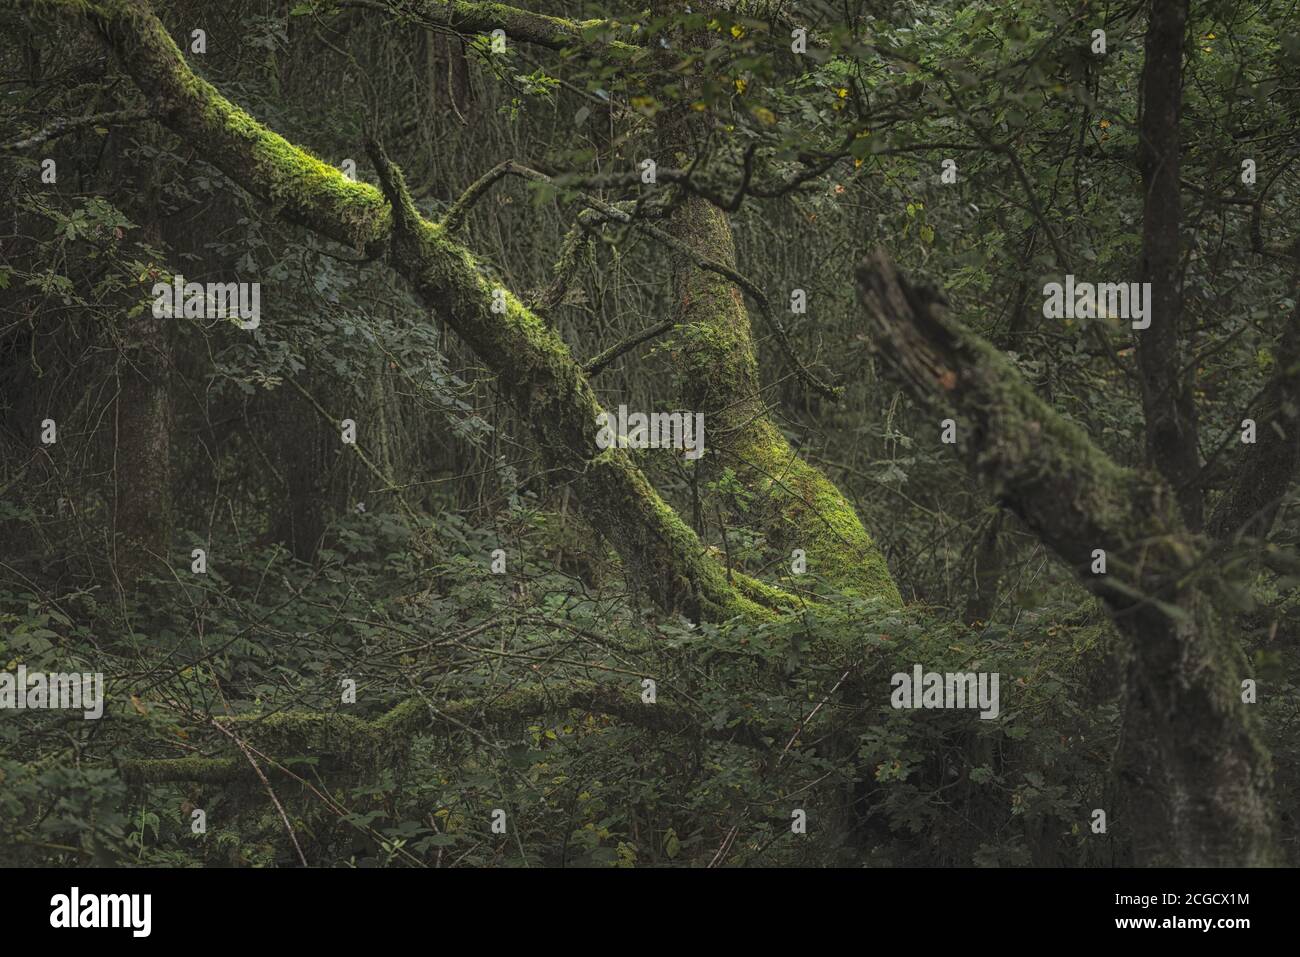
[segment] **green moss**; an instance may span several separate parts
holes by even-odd
[[[759,604],[765,608],[777,611],[798,611],[818,608],[815,601],[806,600],[795,594],[739,572],[732,572],[732,582],[742,596]]]
[[[376,732],[383,736],[401,733],[420,727],[428,723],[429,717],[427,708],[420,698],[411,698],[395,707],[385,714],[374,720],[373,725]]]
[[[227,783],[239,776],[244,769],[251,770],[246,761],[229,758],[208,758],[192,756],[176,759],[129,759],[122,761],[119,767],[124,781],[137,784],[188,781],[207,783]]]
[[[803,548],[810,571],[851,597],[880,598],[895,606],[901,606],[902,600],[883,555],[866,530],[852,505],[825,476],[798,457],[775,426],[767,425],[744,452],[767,477],[763,479],[764,494],[769,495],[772,507],[780,510],[782,520],[774,530],[779,538],[773,543],[785,550]]]
[[[429,724],[428,709],[419,697],[404,701],[372,721],[348,714],[294,711],[259,714],[245,714],[219,718],[221,725],[277,763],[300,757],[316,758],[318,773],[344,773],[350,776],[372,777],[382,769],[404,767],[411,733]],[[170,759],[126,759],[120,764],[124,779],[132,782],[153,783],[165,781],[225,782],[254,773],[244,755],[232,757],[206,758],[194,756]],[[235,744],[223,736],[223,742],[233,748]]]
[[[679,304],[674,356],[681,370],[679,390],[687,407],[704,412],[712,449],[720,465],[729,465],[760,507],[758,511],[732,508],[740,522],[758,526],[766,535],[770,547],[784,563],[794,548],[805,550],[810,570],[829,586],[851,597],[879,598],[897,607],[903,603],[883,556],[848,500],[824,475],[800,458],[770,417],[762,399],[759,373],[749,316],[740,290],[722,275],[679,260],[675,293]],[[674,216],[673,231],[700,255],[730,268],[735,264],[734,242],[726,213],[699,198],[687,201]]]
[[[696,534],[658,494],[640,471],[632,468],[625,449],[610,448],[594,456],[583,479],[584,491],[594,496],[602,504],[602,518],[639,547],[627,551],[643,557],[641,566],[628,569],[666,607],[673,607],[671,596],[682,596],[675,609],[691,617],[719,621],[740,616],[756,621],[771,620],[776,614],[730,584],[723,568],[708,554]],[[648,522],[642,516],[652,516]]]
[[[178,128],[206,147],[208,158],[243,185],[256,185],[268,201],[289,218],[306,223],[359,250],[368,250],[386,237],[391,227],[389,204],[374,186],[349,180],[342,172],[274,133],[226,99],[212,85],[193,73],[173,40],[155,17],[142,15],[134,6],[122,2],[105,4],[114,19],[121,18],[133,32],[122,37],[123,42],[138,49],[138,60],[132,65],[144,75],[142,86],[151,87],[172,108]]]

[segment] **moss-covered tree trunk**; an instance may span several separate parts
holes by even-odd
[[[729,466],[751,497],[748,510],[741,519],[746,526],[762,530],[774,552],[788,557],[795,548],[804,551],[807,569],[844,594],[879,598],[894,606],[903,603],[883,555],[847,498],[820,471],[801,458],[774,421],[763,396],[751,320],[741,289],[717,272],[706,269],[683,251],[671,250],[675,336],[680,399],[690,411],[704,413],[707,439],[705,473],[713,477]],[[694,255],[734,271],[736,267],[735,239],[727,212],[701,196],[688,193],[675,202],[665,227],[687,246]],[[697,158],[707,136],[709,117],[682,107],[660,113],[657,129],[661,161],[684,168]],[[659,0],[660,13],[686,6],[678,0]],[[708,36],[691,37],[691,48],[707,48]]]
[[[1121,813],[1105,807],[1111,828],[1128,836],[1141,864],[1244,866],[1271,863],[1271,764],[1250,705],[1242,701],[1242,681],[1249,676],[1247,662],[1213,596],[1218,589],[1197,537],[1188,531],[1171,488],[1153,475],[1122,468],[1040,398],[996,349],[952,318],[938,293],[909,285],[881,252],[868,260],[859,273],[859,289],[873,337],[888,365],[918,399],[935,412],[959,415],[959,445],[971,471],[991,482],[1001,500],[1101,598],[1130,647],[1130,716],[1126,732],[1145,760],[1128,764]],[[1106,553],[1106,572],[1094,572],[1097,548]]]
[[[674,258],[674,296],[677,355],[682,403],[705,416],[709,456],[717,456],[712,472],[729,466],[752,497],[744,524],[764,531],[773,550],[788,556],[795,548],[805,551],[808,570],[845,594],[876,597],[898,606],[902,601],[881,551],[842,492],[797,453],[774,420],[763,398],[750,317],[740,289],[723,277],[678,254]],[[668,229],[698,253],[728,268],[735,268],[734,236],[726,213],[704,198],[690,195],[680,203],[669,218]]]

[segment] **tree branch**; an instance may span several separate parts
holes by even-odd
[[[794,369],[798,379],[814,392],[830,400],[838,400],[841,392],[824,382],[807,368],[800,359],[783,324],[772,310],[766,295],[754,282],[733,268],[700,254],[688,244],[664,230],[635,216],[624,208],[625,204],[612,204],[585,193],[577,193],[579,199],[592,211],[610,220],[641,230],[685,257],[698,267],[724,277],[739,287],[753,299]],[[558,183],[548,175],[510,160],[499,164],[470,186],[456,202],[443,221],[444,227],[452,229],[461,224],[469,208],[498,180],[507,174],[554,186]]]
[[[989,480],[998,498],[1070,565],[1079,581],[1104,600],[1116,625],[1129,639],[1132,655],[1125,711],[1142,734],[1123,754],[1127,822],[1139,860],[1188,866],[1268,864],[1273,858],[1270,760],[1252,710],[1241,701],[1241,681],[1249,666],[1212,602],[1214,569],[1196,549],[1167,485],[1116,465],[1079,430],[1041,400],[999,351],[952,319],[938,293],[909,285],[881,252],[876,252],[858,269],[858,288],[870,328],[882,357],[909,389],[931,411],[955,409],[965,422],[961,450],[971,471]],[[1093,548],[1106,550],[1107,571],[1092,574]]]
[[[573,710],[608,715],[655,733],[685,735],[762,750],[769,749],[781,730],[746,722],[718,729],[707,720],[668,702],[643,703],[637,689],[596,682],[569,683],[563,691],[545,685],[514,689],[494,698],[457,700],[436,706],[437,720],[452,724],[472,718],[479,724],[502,726]],[[370,750],[382,742],[384,753],[407,745],[410,735],[436,723],[430,708],[419,698],[412,698],[372,721],[341,714],[282,713],[277,715],[243,715],[211,719],[221,732],[236,743],[245,738],[281,762],[296,755],[331,756],[338,767],[365,774],[384,764],[383,760],[352,760],[368,758]],[[237,758],[190,756],[172,759],[123,759],[118,767],[128,783],[157,783],[173,781],[224,783],[255,775],[248,763]]]
[[[544,317],[563,302],[573,279],[583,258],[583,254],[591,249],[592,236],[587,226],[583,221],[583,217],[590,214],[589,209],[579,212],[578,221],[569,230],[562,241],[560,254],[552,268],[553,279],[550,284],[535,295],[529,306]]]
[[[493,184],[510,172],[511,161],[506,160],[493,167],[467,188],[448,210],[441,222],[442,227],[450,233],[455,233],[463,224],[473,206],[490,188]]]
[[[672,329],[676,325],[675,320],[671,319],[656,324],[629,337],[605,350],[585,363],[583,369],[588,376],[593,378],[621,356],[641,344]]]
[[[149,118],[153,115],[153,111],[148,109],[125,109],[78,117],[57,119],[39,131],[25,138],[0,145],[0,152],[13,152],[28,149],[88,126],[108,126],[133,122]]]
[[[1250,413],[1256,424],[1256,445],[1237,445],[1244,457],[1236,471],[1230,486],[1221,497],[1207,524],[1207,530],[1216,541],[1225,544],[1241,536],[1263,539],[1271,528],[1281,503],[1300,467],[1300,304],[1291,311],[1276,351],[1276,368],[1257,404]]]
[[[600,50],[621,55],[622,60],[658,57],[654,50],[635,42],[637,26],[604,19],[577,21],[536,13],[496,2],[465,2],[461,0],[345,0],[338,6],[369,9],[428,28],[459,33],[488,33],[499,28],[511,39],[554,50],[582,49],[589,52]]]
[[[1130,609],[1146,587],[1153,549],[1174,549],[1168,557],[1174,569],[1190,569],[1194,555],[1177,547],[1184,527],[1170,508],[1162,485],[1116,464],[1078,428],[1045,403],[1000,352],[952,318],[941,295],[932,289],[912,286],[897,272],[884,250],[877,250],[858,267],[858,288],[876,348],[911,393],[937,416],[955,412],[970,423],[959,431],[959,446],[972,470],[988,479],[996,495],[1075,571],[1081,583],[1108,601],[1117,612]],[[1090,574],[1095,548],[1106,549],[1110,574]]]

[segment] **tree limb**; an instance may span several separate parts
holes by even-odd
[[[125,109],[78,117],[57,119],[39,131],[25,138],[0,145],[0,152],[13,152],[28,149],[88,126],[108,126],[138,121],[151,117],[154,111],[147,109]]]
[[[507,38],[554,50],[582,49],[591,52],[599,50],[620,54],[624,60],[657,57],[655,52],[635,41],[637,26],[604,19],[577,21],[542,14],[496,2],[465,2],[461,0],[345,0],[338,6],[369,9],[429,28],[460,33],[488,33],[497,29],[504,30]]]
[[[675,320],[669,319],[647,328],[617,343],[586,362],[583,367],[588,377],[596,376],[618,358],[637,346],[670,330],[676,325]]]
[[[477,698],[440,703],[435,711],[439,720],[452,723],[471,718],[485,725],[507,725],[574,710],[608,715],[652,732],[685,735],[762,750],[770,748],[780,730],[746,722],[719,729],[681,707],[662,701],[646,705],[635,688],[592,682],[576,682],[561,690],[544,685],[515,689],[485,701]],[[376,719],[366,720],[343,714],[282,713],[270,716],[253,714],[211,719],[217,729],[237,744],[246,739],[281,762],[296,755],[340,757],[339,768],[366,775],[386,762],[371,759],[353,763],[354,758],[369,758],[371,749],[381,746],[381,754],[408,745],[411,733],[425,730],[435,723],[425,702],[414,697]],[[255,775],[248,763],[238,758],[189,756],[171,759],[125,759],[118,763],[124,779],[131,783],[158,783],[174,781],[225,783]],[[258,775],[264,786],[270,787],[264,776]]]
[[[838,400],[841,392],[824,382],[807,368],[800,359],[783,324],[773,311],[766,295],[754,282],[733,268],[701,254],[684,241],[662,229],[637,217],[623,208],[625,204],[612,204],[591,195],[579,192],[578,197],[589,209],[610,220],[641,230],[667,246],[700,268],[720,275],[734,283],[751,297],[781,345],[797,376],[810,390],[826,399]],[[456,202],[443,221],[444,228],[453,229],[462,223],[469,208],[500,178],[510,174],[534,182],[556,185],[556,181],[545,174],[508,159],[499,164],[470,186]]]
[[[1256,423],[1256,445],[1242,444],[1237,446],[1244,457],[1207,523],[1207,530],[1214,539],[1225,544],[1240,536],[1263,539],[1271,528],[1281,503],[1300,468],[1300,304],[1291,311],[1276,351],[1276,369],[1250,415]]]

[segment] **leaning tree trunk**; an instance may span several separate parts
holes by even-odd
[[[843,493],[795,451],[772,418],[763,400],[749,315],[740,290],[724,278],[676,254],[674,265],[675,320],[682,400],[691,411],[704,412],[710,453],[717,456],[716,468],[730,466],[753,499],[745,524],[764,531],[773,550],[788,555],[794,548],[805,551],[808,570],[845,594],[879,598],[894,606],[903,603],[883,555]],[[702,197],[690,196],[671,215],[667,228],[702,255],[729,268],[735,268],[734,238],[726,213]]]
[[[1126,831],[1140,863],[1235,866],[1271,863],[1271,764],[1250,705],[1242,702],[1242,682],[1248,675],[1246,660],[1211,597],[1217,592],[1216,571],[1185,524],[1171,488],[1155,476],[1119,467],[1077,427],[1044,403],[998,350],[952,318],[938,292],[909,285],[880,251],[859,269],[859,291],[874,339],[884,360],[910,391],[933,412],[959,415],[959,443],[970,470],[988,480],[1002,501],[1101,598],[1130,647],[1129,705],[1143,721],[1128,723],[1127,734],[1141,736],[1145,767],[1130,766],[1122,814],[1106,809],[1114,830]],[[1106,551],[1107,573],[1092,574],[1095,548]]]
[[[388,249],[394,268],[410,282],[419,296],[500,378],[504,394],[530,427],[555,482],[572,484],[582,514],[615,546],[632,576],[642,582],[657,606],[696,619],[718,620],[738,615],[765,619],[794,600],[779,589],[736,576],[735,584],[681,518],[663,501],[624,449],[599,449],[596,440],[601,407],[585,373],[557,332],[491,276],[442,224],[426,220],[415,210],[399,174],[376,152],[386,190],[356,182],[265,128],[192,72],[160,21],[138,0],[109,0],[91,7],[55,0],[32,0],[37,7],[88,17],[100,30],[138,86],[159,106],[160,117],[216,166],[283,217],[373,257]],[[493,308],[504,297],[505,313]]]

